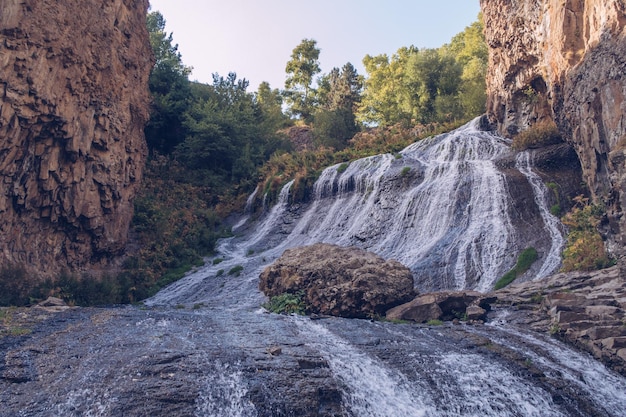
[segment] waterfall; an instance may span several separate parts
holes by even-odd
[[[313,200],[308,207],[293,223],[292,229],[273,247],[268,247],[266,239],[259,237],[268,235],[267,228],[285,214],[286,206],[281,206],[282,212],[273,211],[244,244],[255,249],[282,253],[287,248],[321,242],[358,246],[373,251],[386,258],[393,258],[407,265],[419,278],[418,286],[423,290],[474,288],[485,291],[514,264],[518,244],[515,240],[515,230],[509,215],[510,205],[505,176],[496,168],[495,161],[511,152],[508,141],[491,133],[479,131],[476,120],[453,132],[417,142],[396,155],[386,154],[364,158],[350,163],[345,170],[339,164],[326,168],[314,185]]]
[[[490,326],[457,325],[425,326],[340,318],[319,319],[268,314],[260,306],[266,300],[258,290],[258,273],[289,248],[321,241],[362,247],[405,263],[413,270],[419,289],[470,288],[489,290],[497,278],[515,264],[518,250],[528,245],[520,228],[532,223],[532,239],[548,242],[538,275],[557,269],[562,238],[560,227],[547,208],[546,189],[532,169],[532,157],[524,152],[515,159],[517,179],[534,197],[529,219],[516,212],[511,183],[498,167],[512,169],[514,159],[507,140],[477,129],[475,121],[453,132],[417,142],[395,155],[378,155],[327,168],[320,175],[308,204],[289,206],[290,182],[281,189],[277,203],[257,220],[239,229],[241,234],[219,241],[219,255],[145,302],[145,306],[110,309],[72,309],[41,326],[22,342],[2,339],[9,350],[0,366],[0,401],[5,415],[131,416],[164,415],[267,417],[294,415],[364,417],[398,416],[475,417],[621,417],[626,415],[626,378],[558,341],[508,323],[504,314]]]
[[[321,242],[360,247],[399,261],[412,269],[419,291],[451,289],[475,289],[483,292],[490,290],[498,279],[515,265],[519,251],[530,244],[519,239],[520,233],[515,227],[527,227],[526,222],[515,223],[511,216],[513,204],[506,177],[497,166],[498,161],[513,155],[509,141],[492,133],[479,130],[477,119],[452,132],[416,142],[395,155],[387,154],[372,156],[353,161],[346,165],[338,164],[324,169],[314,185],[312,202],[296,211],[290,209],[288,199],[293,180],[286,184],[281,190],[276,204],[241,236],[224,240],[220,243],[219,253],[226,261],[218,266],[209,265],[202,271],[208,276],[241,264],[249,272],[257,271],[280,256],[285,249]],[[538,277],[542,277],[558,269],[563,241],[558,219],[551,215],[547,203],[546,188],[531,168],[532,160],[529,153],[523,152],[516,157],[516,167],[525,176],[532,187],[541,220],[545,225],[544,236],[534,236],[536,240],[549,242]],[[160,303],[168,299],[200,300],[205,291],[195,289],[201,282],[192,283],[190,278],[167,288],[150,301]],[[248,275],[252,281],[257,276]]]
[[[518,170],[524,174],[531,185],[533,190],[535,200],[545,227],[549,233],[551,243],[549,251],[543,262],[540,270],[536,275],[535,279],[541,279],[555,272],[561,266],[561,254],[565,241],[562,230],[563,227],[558,218],[550,213],[548,201],[548,189],[539,176],[532,169],[532,155],[530,151],[523,151],[518,154],[516,158],[516,166]]]

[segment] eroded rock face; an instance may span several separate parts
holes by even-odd
[[[260,276],[259,288],[268,296],[274,296],[286,293],[304,292],[304,300],[311,313],[326,314],[337,316],[361,318],[384,315],[388,309],[408,301],[414,297],[413,277],[409,269],[395,260],[386,260],[373,253],[361,249],[320,243],[313,245],[286,250],[278,260],[264,270]]]
[[[555,120],[564,138],[574,145],[581,162],[584,179],[594,197],[606,204],[609,214],[605,232],[609,239],[608,249],[615,255],[624,256],[626,221],[622,207],[626,206],[626,170],[625,166],[626,130],[626,3],[620,0],[481,0],[487,42],[490,50],[490,61],[487,80],[488,92],[487,110],[491,120],[497,123],[500,134],[512,136],[545,119]]]
[[[152,62],[152,56],[145,23],[148,0],[112,0],[104,2],[92,1],[8,0],[0,4],[0,262],[21,264],[45,276],[64,268],[81,269],[122,251],[125,246],[132,213],[132,201],[140,182],[147,149],[142,131],[148,117],[149,95],[147,84]]]

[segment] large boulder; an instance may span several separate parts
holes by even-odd
[[[384,315],[388,309],[411,300],[415,296],[412,273],[408,268],[394,260],[386,260],[373,253],[361,249],[320,243],[314,245],[286,250],[281,257],[261,273],[259,287],[267,296],[276,296],[281,294],[302,292],[307,311],[312,313],[354,318],[362,318]]]

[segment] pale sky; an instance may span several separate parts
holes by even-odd
[[[413,45],[417,47],[438,47],[450,41],[452,37],[476,20],[480,9],[478,0],[236,0],[150,0],[153,10],[161,11],[166,20],[166,31],[173,34],[174,42],[178,44],[185,65],[194,67],[190,79],[208,83],[212,82],[211,74],[216,72],[223,76],[233,70],[239,77],[250,80],[250,91],[256,91],[259,82],[266,81],[274,88],[284,89],[285,67],[293,49],[305,38],[316,40],[320,53],[321,73],[327,73],[334,67],[341,67],[349,61],[365,76],[362,60],[365,55],[392,54],[401,47]]]

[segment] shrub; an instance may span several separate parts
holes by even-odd
[[[233,275],[237,277],[240,276],[241,272],[243,271],[244,267],[240,265],[237,265],[233,267],[228,271],[228,275]]]
[[[270,312],[281,314],[295,314],[304,315],[306,311],[306,306],[303,299],[304,293],[300,291],[294,294],[292,293],[284,293],[270,298],[269,302],[263,304],[262,306]]]
[[[346,171],[350,163],[344,162],[337,167],[336,171],[340,174]]]
[[[402,168],[401,173],[400,173],[402,177],[406,176],[410,172],[411,168],[407,166],[406,166]]]
[[[0,306],[24,306],[30,304],[30,295],[36,285],[33,277],[29,276],[23,266],[19,265],[5,265],[0,270]]]
[[[562,270],[566,271],[583,270],[587,271],[601,269],[613,265],[614,261],[607,256],[601,236],[597,228],[604,214],[604,210],[600,205],[590,204],[589,199],[582,196],[579,196],[574,199],[575,204],[571,211],[566,214],[561,221],[569,228],[566,246],[563,252],[563,263]]]
[[[512,147],[516,150],[520,151],[532,148],[537,148],[562,142],[562,138],[558,129],[553,120],[546,120],[539,122],[520,133],[513,139]]]
[[[511,283],[520,275],[526,272],[538,258],[538,254],[535,248],[530,247],[522,251],[519,256],[516,264],[514,268],[509,271],[503,276],[498,280],[494,286],[494,291],[505,287]]]

